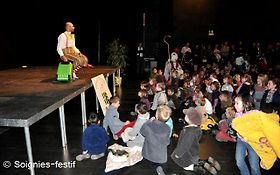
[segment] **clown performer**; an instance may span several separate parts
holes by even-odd
[[[88,58],[80,52],[80,50],[76,47],[75,42],[75,36],[73,33],[75,28],[73,24],[70,22],[66,22],[65,27],[66,31],[65,32],[60,34],[58,38],[57,48],[57,52],[59,55],[62,61],[66,62],[69,61],[73,62],[74,67],[73,74],[73,78],[75,79],[79,78],[76,76],[76,72],[79,68],[83,67],[88,68],[92,68],[94,67],[90,64],[88,64]]]

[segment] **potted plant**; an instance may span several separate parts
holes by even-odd
[[[119,66],[120,69],[119,70],[116,77],[115,78],[116,85],[119,86],[121,85],[121,81],[122,79],[121,75],[124,71],[125,68],[127,64],[126,60],[128,59],[127,52],[128,54],[128,50],[126,45],[120,43],[120,39],[118,38],[116,39],[114,39],[107,47],[106,52],[108,53],[108,57],[107,62],[109,65],[115,66]]]

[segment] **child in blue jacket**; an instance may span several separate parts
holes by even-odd
[[[105,155],[105,152],[107,148],[107,144],[109,140],[109,136],[108,136],[106,131],[105,130],[101,125],[100,127],[100,120],[98,115],[94,113],[91,113],[89,117],[88,122],[90,125],[84,130],[83,135],[82,144],[83,150],[82,154],[78,155],[76,158],[77,161],[81,161],[85,159],[91,158],[93,160],[99,159]]]

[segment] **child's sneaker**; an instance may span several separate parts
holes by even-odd
[[[132,116],[137,116],[137,113],[133,111],[131,111],[130,114]]]
[[[106,154],[102,153],[101,154],[93,155],[91,155],[91,159],[94,160],[96,160],[104,156]]]
[[[119,138],[117,135],[113,134],[113,138],[114,140],[118,140]]]
[[[186,124],[186,123],[183,118],[179,118],[178,121],[178,122],[182,124]]]
[[[204,165],[196,164],[198,165],[194,165],[194,170],[192,170],[198,174],[202,174],[203,175],[208,173],[207,170],[202,166]]]
[[[209,163],[205,162],[203,166],[207,171],[213,175],[217,175],[217,171],[215,167],[211,166]]]
[[[165,175],[165,173],[162,167],[160,166],[159,165],[156,169],[157,174],[160,175]]]
[[[215,158],[209,157],[207,161],[213,166],[217,169],[216,170],[220,171],[221,169],[221,167],[219,163],[217,163],[219,162],[214,159]]]
[[[82,160],[90,158],[90,156],[87,152],[86,154],[81,154],[77,156],[76,157],[77,162],[78,161],[82,161]]]

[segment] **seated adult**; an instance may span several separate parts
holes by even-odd
[[[69,61],[73,62],[74,67],[73,74],[73,78],[75,79],[79,78],[76,75],[77,70],[82,67],[86,67],[90,68],[94,67],[90,64],[88,64],[88,58],[80,52],[80,50],[76,47],[75,42],[75,35],[71,33],[74,32],[75,27],[74,26],[71,22],[66,22],[65,27],[66,31],[65,32],[60,34],[58,38],[57,51],[62,61],[63,60],[65,62]]]

